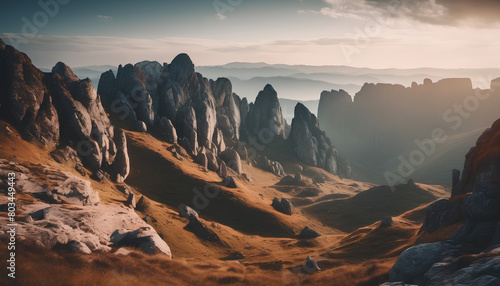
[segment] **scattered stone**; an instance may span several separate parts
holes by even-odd
[[[316,238],[322,235],[307,226],[300,232],[299,237],[299,238],[303,239],[307,239]]]
[[[267,157],[259,155],[260,156],[257,156],[254,162],[255,166],[259,168],[272,173],[278,176],[283,176],[285,175],[284,170],[282,166],[279,162],[269,160]]]
[[[116,176],[116,183],[122,184],[125,181],[122,175],[118,174]]]
[[[280,212],[288,215],[292,215],[293,210],[293,206],[289,200],[285,198],[282,198],[281,201],[277,198],[275,197],[273,200],[272,205],[270,205],[276,209],[276,210]]]
[[[117,189],[126,195],[128,199],[128,195],[132,193],[132,192],[129,186],[127,185],[116,185]]]
[[[381,221],[380,227],[384,228],[387,227],[394,225],[393,224],[393,218],[391,217],[385,217],[387,218],[383,218]]]
[[[245,257],[241,252],[237,251],[238,252],[234,252],[230,254],[224,258],[222,259],[225,260],[241,260],[245,259]]]
[[[26,215],[23,220],[24,222],[29,223],[33,223],[34,220],[33,219],[30,215]]]
[[[85,177],[86,176],[86,172],[83,166],[84,165],[78,164],[75,165],[75,169],[81,176]]]
[[[186,228],[191,231],[197,236],[202,239],[208,241],[216,242],[220,241],[220,239],[218,235],[212,230],[206,227],[199,218],[192,216],[191,216],[189,220],[189,222]]]
[[[242,173],[241,175],[243,179],[244,179],[248,182],[254,182],[254,180],[246,173]]]
[[[180,205],[179,214],[180,216],[189,220],[194,218],[199,219],[199,216],[197,212],[187,205],[182,204]]]
[[[101,182],[104,180],[105,176],[103,171],[101,170],[99,170],[95,172],[93,177],[96,181]]]
[[[126,205],[131,207],[135,209],[136,207],[136,202],[135,195],[134,193],[130,193],[128,196],[126,203]]]
[[[237,186],[235,182],[233,177],[232,176],[228,176],[225,178],[224,179],[221,184],[226,187],[231,188],[237,188]]]
[[[305,272],[308,273],[312,273],[317,271],[321,271],[321,270],[318,265],[317,262],[310,257],[308,256],[306,259],[305,263],[303,267]]]
[[[204,153],[199,152],[195,159],[195,162],[203,167],[204,170],[207,170],[208,166],[208,162],[206,154]]]
[[[299,185],[303,182],[303,178],[301,174],[302,173],[296,173],[294,177],[294,183],[295,185]]]
[[[319,184],[323,184],[327,182],[326,181],[324,177],[323,176],[319,176],[314,178],[315,182]]]
[[[141,196],[141,197],[137,203],[136,208],[138,210],[142,212],[145,212],[149,209],[150,205],[150,201],[145,196]]]
[[[321,191],[319,189],[315,188],[307,188],[297,195],[299,197],[316,197],[320,195],[321,193]]]
[[[213,231],[207,228],[202,222],[197,212],[188,206],[182,204],[179,211],[179,215],[187,219],[189,224],[185,227],[196,235],[201,238],[208,241],[221,241],[217,234]]]
[[[221,178],[226,178],[227,176],[227,169],[226,165],[224,161],[220,161],[222,162],[219,165],[218,176]]]

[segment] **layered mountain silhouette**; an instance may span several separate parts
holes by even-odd
[[[29,57],[0,40],[0,188],[0,227],[2,244],[9,238],[9,197],[15,193],[16,251],[19,285],[111,285],[123,283],[142,285],[232,284],[245,285],[329,285],[398,285],[402,283],[424,285],[463,284],[467,285],[498,284],[500,213],[499,177],[500,123],[487,123],[498,111],[498,80],[492,81],[490,90],[473,90],[470,79],[449,79],[433,83],[429,80],[408,88],[399,85],[365,84],[354,99],[345,91],[323,92],[317,117],[308,102],[286,102],[291,121],[287,122],[276,88],[269,84],[262,84],[253,101],[237,96],[232,81],[225,77],[210,80],[199,74],[188,54],[180,54],[169,63],[147,61],[119,66],[101,74],[96,90],[90,79],[79,79],[67,65],[59,61],[50,71],[43,72],[33,65]],[[370,183],[387,170],[396,176],[395,185]],[[407,176],[400,171],[398,153],[417,169]],[[425,155],[423,164],[414,164],[413,148]],[[452,187],[421,184],[420,180],[439,181]],[[8,257],[7,248],[0,248],[1,257]],[[475,146],[469,152],[465,145]]]
[[[334,143],[337,148],[354,167],[359,179],[380,183],[402,182],[412,178],[417,181],[435,184],[447,184],[450,171],[463,165],[463,156],[473,145],[476,139],[498,116],[497,110],[500,106],[500,90],[498,86],[499,80],[491,81],[491,89],[487,90],[473,89],[471,80],[465,78],[440,80],[434,83],[428,79],[422,84],[413,83],[411,87],[387,84],[365,84],[353,99],[344,90],[322,92],[318,112],[318,120]]]

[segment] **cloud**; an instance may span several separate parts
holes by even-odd
[[[323,0],[328,6],[314,12],[335,18],[343,18],[362,19],[375,13],[381,14],[393,18],[411,20],[423,23],[437,25],[460,26],[488,27],[500,23],[500,1],[496,0],[477,0],[473,1],[467,0],[414,0],[412,1],[402,0]]]
[[[97,15],[97,18],[105,20],[113,20],[113,17],[109,16],[101,15]]]
[[[145,60],[152,60],[169,63],[177,54],[188,53],[196,65],[216,65],[231,62],[258,62],[319,65],[346,65],[379,68],[403,68],[427,66],[453,68],[490,67],[500,66],[500,58],[495,56],[500,46],[500,41],[494,40],[497,30],[487,29],[463,29],[458,27],[436,26],[431,29],[416,31],[412,28],[391,30],[390,38],[382,35],[371,38],[368,46],[352,56],[351,61],[347,60],[341,49],[342,45],[355,45],[356,34],[349,34],[339,37],[295,38],[254,41],[236,41],[217,39],[177,37],[159,38],[129,38],[94,36],[65,36],[39,35],[29,39],[28,43],[20,45],[19,49],[30,57],[36,66],[51,69],[59,60],[73,67],[109,64],[114,65],[139,62]],[[23,34],[0,33],[0,37],[9,45],[14,38]]]

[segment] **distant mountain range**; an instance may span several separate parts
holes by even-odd
[[[426,78],[436,81],[446,78],[471,78],[474,87],[487,88],[490,81],[495,78],[500,77],[500,69],[495,68],[485,69],[448,69],[428,68],[406,69],[381,69],[361,68],[345,66],[317,66],[235,62],[223,65],[211,66],[196,66],[197,71],[210,79],[216,79],[220,77],[225,77],[231,80],[234,92],[241,97],[247,97],[249,101],[253,101],[261,89],[269,83],[276,89],[279,97],[302,101],[319,100],[322,90],[343,89],[353,96],[360,90],[364,83],[397,83],[409,87],[413,81],[421,82]],[[97,66],[71,67],[79,78],[90,78],[96,88],[101,73],[112,69],[116,75],[117,67],[109,65],[101,65]],[[310,109],[316,113],[318,109]]]
[[[317,115],[320,93],[325,90],[336,90],[343,89],[353,96],[360,91],[361,87],[366,83],[397,83],[409,87],[413,81],[421,82],[426,78],[436,81],[445,78],[460,78],[465,77],[471,79],[474,87],[489,88],[483,84],[489,84],[490,80],[500,76],[500,69],[446,69],[428,68],[406,69],[381,69],[361,68],[345,66],[317,66],[235,62],[223,65],[213,66],[198,66],[196,70],[209,79],[216,79],[223,76],[231,80],[233,91],[241,97],[246,97],[250,101],[254,101],[258,93],[268,83],[274,87],[278,94],[283,111],[283,116],[290,125],[295,106],[299,102],[303,104],[312,112]],[[110,65],[96,65],[73,68],[74,73],[80,78],[90,78],[96,90],[101,73],[111,70],[116,75],[117,67]],[[47,72],[51,69],[41,69]]]

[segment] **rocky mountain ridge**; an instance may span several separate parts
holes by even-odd
[[[429,78],[420,84],[414,82],[408,88],[402,85],[381,83],[376,84],[366,83],[353,98],[343,90],[324,91],[321,96],[318,112],[318,120],[339,151],[358,171],[358,178],[376,183],[388,183],[386,173],[390,172],[404,177],[405,181],[411,178],[419,182],[447,185],[449,171],[445,168],[458,169],[463,165],[463,156],[474,143],[477,136],[497,119],[500,106],[500,91],[497,80],[483,80],[483,89],[474,88],[469,78],[451,78],[432,82]],[[413,161],[411,157],[412,153],[418,163],[410,165],[408,173],[397,171]],[[414,152],[422,152],[424,156],[416,156]],[[442,134],[436,141],[433,134]]]
[[[453,183],[454,187],[450,198],[440,200],[432,204],[427,208],[426,215],[422,230],[428,233],[434,233],[457,224],[461,226],[446,241],[423,244],[418,245],[408,249],[403,253],[390,272],[390,282],[401,282],[422,285],[447,285],[451,284],[470,285],[498,285],[500,281],[500,268],[498,268],[500,256],[500,184],[498,180],[500,173],[500,120],[498,120],[479,137],[474,147],[467,153],[461,178],[458,169],[452,172]]]

